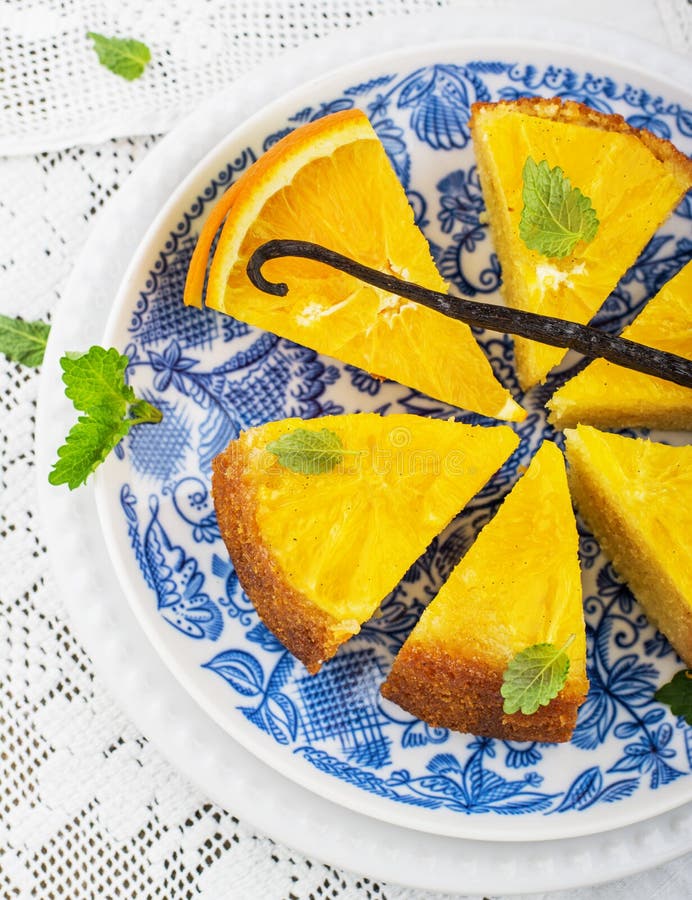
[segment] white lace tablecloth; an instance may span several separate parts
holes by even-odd
[[[0,358],[2,492],[0,499],[0,891],[2,898],[244,898],[404,898],[420,900],[434,895],[383,884],[302,857],[264,837],[210,801],[178,774],[115,706],[72,633],[49,568],[37,512],[33,446],[38,373],[7,362]],[[0,154],[0,309],[7,314],[49,320],[95,215],[157,139],[202,98],[281,50],[379,17],[420,12],[450,4],[428,0],[283,0],[137,2],[94,0],[5,0],[0,6]],[[581,0],[578,5],[537,0],[521,7],[624,28],[673,49],[692,54],[692,16],[686,0]],[[611,898],[678,900],[692,896],[692,855],[620,883],[551,896],[572,900]],[[87,30],[143,38],[152,49],[153,60],[146,78],[128,85],[99,66],[85,36]],[[503,0],[480,0],[467,7],[507,8]]]

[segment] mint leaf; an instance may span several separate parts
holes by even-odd
[[[109,423],[96,420],[87,416],[81,416],[70,431],[63,445],[58,451],[58,459],[49,475],[49,482],[54,485],[66,483],[71,491],[85,482],[87,478],[105,459],[129,430],[129,424],[122,421]]]
[[[26,321],[20,318],[12,318],[0,314],[0,350],[9,360],[18,362],[24,365],[35,367],[40,366],[43,360],[47,340],[50,329],[49,325],[39,320],[33,321]]]
[[[346,451],[340,438],[337,434],[325,428],[318,431],[298,428],[292,432],[285,434],[268,444],[266,449],[277,457],[279,464],[292,471],[302,474],[319,474],[329,472],[340,462],[345,454],[352,455],[360,451]]]
[[[565,652],[575,638],[572,634],[560,649],[551,643],[543,643],[530,646],[516,655],[509,663],[503,675],[501,694],[504,698],[503,713],[512,714],[520,710],[524,715],[530,715],[536,712],[539,707],[548,705],[551,700],[555,698],[565,685],[570,665],[569,658]]]
[[[54,485],[66,483],[71,490],[83,483],[134,425],[161,421],[162,413],[147,401],[136,397],[133,388],[124,380],[129,359],[114,348],[106,349],[94,345],[88,352],[81,354],[67,353],[60,359],[67,396],[72,400],[75,408],[85,413],[70,430],[65,442],[58,450],[58,458],[49,475],[49,482]]]
[[[674,715],[683,717],[688,724],[692,726],[692,670],[685,669],[678,672],[671,681],[664,685],[655,692],[654,698],[669,706]]]
[[[137,40],[112,37],[110,38],[95,32],[88,32],[87,37],[91,38],[100,63],[113,73],[131,81],[140,77],[151,58],[150,50],[145,44]]]
[[[135,401],[134,389],[125,382],[125,374],[129,361],[128,357],[120,354],[116,348],[105,349],[95,345],[88,352],[80,354],[68,353],[61,358],[60,363],[63,373],[63,380],[66,386],[65,393],[77,410],[89,413],[92,417],[107,421],[124,417],[128,404]]]
[[[526,246],[549,258],[562,258],[572,253],[579,240],[590,242],[595,236],[599,225],[599,221],[590,201],[578,188],[572,188],[570,181],[559,166],[551,169],[545,159],[538,164],[529,156],[523,166],[523,207],[519,227],[519,233]]]

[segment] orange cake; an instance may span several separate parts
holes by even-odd
[[[415,303],[370,286],[320,263],[297,258],[268,261],[263,270],[269,280],[287,282],[289,289],[285,297],[269,295],[254,287],[247,276],[246,265],[256,247],[271,239],[287,238],[316,242],[374,268],[445,293],[447,289],[432,260],[429,245],[416,224],[408,199],[367,117],[360,110],[346,110],[300,127],[275,144],[230,188],[212,212],[191,260],[185,291],[185,303],[199,306],[202,302],[205,271],[214,236],[225,219],[213,257],[204,302],[208,306],[380,376],[389,378],[456,406],[501,419],[520,422],[526,414],[494,376],[490,364],[466,325]]]
[[[551,412],[550,421],[558,428],[571,427],[580,422],[603,428],[640,427],[670,429],[692,429],[692,390],[597,358],[555,393],[547,404]],[[641,313],[621,334],[624,338],[692,359],[692,262],[690,262],[651,299]]]
[[[578,509],[618,572],[627,582],[652,623],[663,632],[689,667],[692,663],[692,446],[672,446],[599,431],[590,426],[581,425],[565,432],[571,491]]]
[[[585,670],[586,649],[577,535],[562,455],[555,444],[544,442],[528,468],[419,620],[398,654],[382,691],[384,696],[431,725],[486,736],[517,740],[568,741],[576,723],[577,711],[589,688]],[[505,714],[502,692],[503,674],[511,660],[527,648],[547,643],[559,648],[568,645],[569,668],[566,683],[556,697],[529,716],[521,712]]]
[[[669,142],[629,126],[621,116],[602,114],[576,102],[555,99],[523,98],[512,101],[473,104],[470,124],[491,231],[502,268],[504,301],[510,306],[586,324],[591,319],[652,236],[692,184],[692,162]],[[561,360],[564,350],[517,337],[515,341],[517,376],[524,390],[544,379],[550,370]],[[548,209],[548,201],[535,190],[527,198],[527,190],[539,182],[545,186],[549,170],[561,185],[566,178],[573,191],[560,207]],[[535,200],[545,215],[537,244],[534,224],[523,217]],[[537,168],[533,175],[527,168],[531,159]],[[572,234],[576,242],[555,240]],[[591,213],[579,214],[590,205]]]
[[[219,526],[240,581],[266,625],[313,674],[374,612],[428,545],[496,471],[519,443],[516,435],[508,426],[484,427],[409,415],[380,416],[371,412],[309,420],[287,419],[247,430],[213,461],[212,490]]]

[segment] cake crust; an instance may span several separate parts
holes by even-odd
[[[333,656],[341,644],[357,627],[349,630],[335,618],[319,608],[289,583],[275,561],[270,548],[263,540],[255,515],[256,499],[252,484],[244,476],[247,466],[247,450],[242,441],[235,441],[212,462],[212,492],[219,528],[240,582],[262,620],[291,653],[302,661],[311,674],[317,673],[323,662]]]
[[[578,432],[567,431],[568,480],[575,504],[604,552],[612,561],[614,568],[628,583],[634,595],[643,608],[649,621],[665,635],[677,653],[687,666],[692,666],[692,605],[655,555],[637,536],[624,513],[616,507],[600,482],[598,474],[590,471],[587,461],[582,458],[578,441]]]
[[[577,101],[554,98],[526,97],[505,101],[472,103],[470,125],[472,131],[480,116],[486,111],[501,109],[539,117],[559,122],[596,128],[606,131],[632,135],[638,138],[658,160],[668,165],[683,182],[688,183],[692,180],[692,161],[669,141],[658,137],[646,129],[639,129],[628,124],[621,115],[614,113],[603,113]]]
[[[524,741],[561,742],[569,741],[576,724],[578,708],[586,698],[586,685],[580,693],[578,683],[567,684],[561,693],[546,706],[542,706],[531,716],[519,712],[509,715],[504,714],[501,692],[503,670],[471,656],[452,655],[439,645],[420,645],[412,642],[404,645],[395,660],[391,671],[381,690],[383,696],[431,725],[498,739]]]

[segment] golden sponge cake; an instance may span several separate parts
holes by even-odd
[[[622,117],[598,112],[584,105],[555,98],[522,98],[511,101],[473,104],[470,125],[491,232],[503,271],[503,296],[508,306],[583,323],[589,322],[648,241],[692,185],[692,162],[669,142],[627,124]],[[519,235],[523,206],[523,169],[528,157],[539,163],[545,160],[551,169],[559,167],[572,186],[590,200],[599,223],[592,241],[579,240],[572,252],[561,258],[550,258],[527,246]],[[514,339],[518,380],[525,390],[543,379],[561,359],[564,350],[519,337]]]
[[[245,430],[213,463],[212,492],[220,529],[241,584],[267,626],[312,673],[367,621],[428,545],[504,462],[519,442],[509,426],[480,427],[410,415],[380,416],[371,412],[308,420],[288,419]],[[281,438],[298,433],[312,435],[327,432],[343,447],[342,458],[329,471],[293,471],[280,463],[272,449]]]
[[[485,736],[522,741],[535,740],[557,742],[569,740],[575,726],[578,708],[586,696],[588,685],[585,669],[586,649],[577,535],[561,451],[548,441],[541,446],[526,471],[428,607],[399,652],[382,690],[384,696],[431,725]],[[571,640],[567,653],[570,663],[567,682],[556,698],[530,715],[503,712],[502,682],[505,669],[516,655],[534,644],[551,643],[560,648]]]
[[[632,438],[600,431],[590,426],[581,425],[565,432],[570,487],[578,509],[617,571],[627,582],[652,623],[663,632],[682,659],[692,667],[692,456],[692,446],[672,446],[640,438]]]

